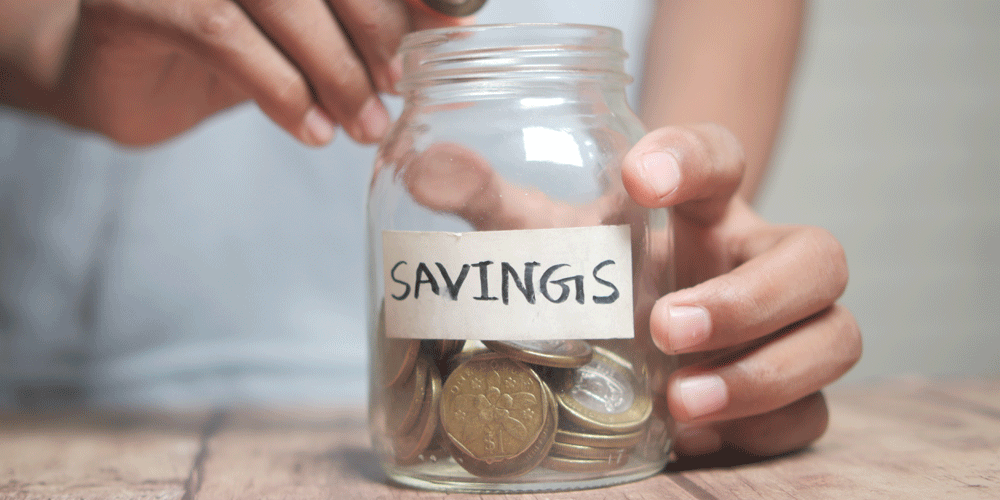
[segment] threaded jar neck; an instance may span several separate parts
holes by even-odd
[[[405,94],[432,86],[471,85],[477,93],[522,84],[540,84],[587,80],[603,85],[622,87],[632,81],[624,69],[625,52],[622,47],[622,34],[618,29],[596,26],[568,24],[502,24],[444,28],[411,33],[403,39],[400,49],[403,59],[403,76],[398,85],[398,90]]]

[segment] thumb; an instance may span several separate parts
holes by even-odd
[[[656,208],[673,206],[678,214],[703,224],[709,224],[721,217],[740,184],[744,167],[744,156],[742,148],[733,134],[723,127],[715,124],[694,124],[696,125],[666,127],[655,130],[643,137],[623,158],[622,178],[625,188],[636,203],[649,208]]]

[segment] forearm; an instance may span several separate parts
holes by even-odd
[[[728,0],[660,0],[651,30],[647,50],[640,115],[650,130],[664,125],[711,121],[729,128],[743,144],[746,157],[746,170],[739,193],[752,203],[766,170],[783,113],[785,99],[794,67],[804,11],[802,0],[779,0],[763,2],[732,2]]]
[[[79,0],[0,0],[0,67],[3,77],[0,81],[0,103],[39,112],[52,112],[54,92],[66,61],[68,48],[78,16]]]

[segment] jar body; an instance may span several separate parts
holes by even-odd
[[[643,133],[642,124],[626,104],[622,74],[613,70],[620,61],[620,34],[602,27],[504,26],[433,30],[405,42],[407,101],[402,114],[378,153],[368,199],[370,386],[370,426],[374,448],[387,475],[396,482],[428,489],[481,492],[564,490],[595,487],[642,478],[659,472],[668,460],[672,428],[660,387],[674,367],[674,359],[660,353],[650,341],[648,320],[653,301],[673,289],[672,236],[668,211],[635,206],[622,187],[620,161]],[[511,35],[524,39],[503,47]]]

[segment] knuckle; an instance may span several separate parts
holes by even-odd
[[[708,148],[701,134],[691,127],[668,127],[665,131],[667,141],[676,145],[677,148],[683,152],[682,156],[697,161],[704,161],[709,159]]]
[[[365,77],[363,69],[357,59],[350,55],[343,55],[333,60],[327,78],[332,86],[343,91],[348,91],[360,87],[359,82]]]
[[[407,16],[403,7],[397,3],[377,2],[367,2],[357,11],[351,30],[364,39],[376,42],[376,56],[387,59],[394,54],[403,35],[407,30]]]
[[[725,127],[716,123],[707,123],[702,125],[706,134],[710,134],[717,143],[721,145],[720,152],[726,152],[730,160],[740,164],[744,163],[745,157],[745,152],[740,141],[732,131]]]
[[[311,103],[308,87],[301,77],[295,75],[275,76],[272,91],[272,97],[276,104],[283,109],[290,110],[294,110],[295,117],[300,117],[305,114]]]
[[[385,28],[379,21],[377,17],[362,16],[355,24],[354,28],[361,37],[368,40],[378,40],[382,38]]]
[[[713,314],[713,321],[717,318],[723,321],[718,326],[727,330],[726,318],[738,318],[740,325],[729,325],[729,328],[737,329],[742,325],[743,334],[753,334],[745,328],[750,325],[758,325],[764,323],[771,315],[771,310],[752,286],[748,286],[747,282],[728,274],[713,279],[712,285],[715,290],[714,295],[722,314]]]
[[[372,93],[369,86],[367,74],[360,65],[358,61],[349,56],[338,58],[338,61],[324,77],[326,84],[318,84],[318,92],[328,104],[339,110],[342,118],[353,116]]]
[[[711,123],[705,123],[687,126],[664,128],[667,143],[672,145],[678,151],[680,160],[700,178],[713,181],[718,191],[733,191],[742,179],[745,163],[745,153],[738,139],[727,128]]]
[[[191,10],[191,28],[195,36],[213,40],[223,40],[229,38],[232,34],[240,29],[245,21],[245,14],[239,6],[229,1],[223,0],[198,2],[196,7]]]
[[[727,180],[727,188],[734,187],[738,185],[742,179],[745,166],[745,152],[738,138],[728,129],[717,124],[711,123],[705,125],[704,133],[710,137],[702,142],[708,149],[705,155],[710,157],[721,177]]]
[[[789,387],[790,383],[794,381],[789,380],[790,375],[794,371],[788,369],[781,363],[772,363],[752,361],[748,358],[741,363],[741,368],[745,377],[752,382],[754,386],[758,387],[779,388]],[[767,403],[764,401],[758,401],[762,404]]]

